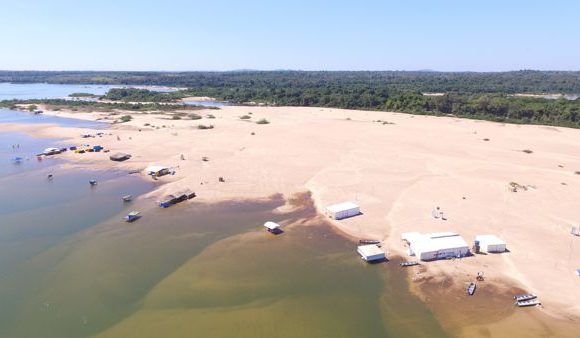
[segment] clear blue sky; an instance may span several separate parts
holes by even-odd
[[[9,70],[224,70],[247,69],[360,70],[414,70],[427,69],[457,71],[495,71],[529,69],[552,70],[580,70],[580,1],[490,0],[438,0],[284,1],[246,1],[124,0],[0,0],[0,69]]]

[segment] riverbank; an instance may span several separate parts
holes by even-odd
[[[158,196],[187,186],[197,193],[200,201],[209,203],[239,198],[259,198],[281,192],[287,196],[307,190],[311,191],[318,210],[322,211],[326,205],[351,200],[359,204],[364,215],[333,224],[353,238],[374,238],[386,241],[386,248],[392,254],[406,255],[399,234],[409,231],[429,232],[457,231],[470,243],[477,234],[493,233],[507,241],[510,252],[499,255],[474,256],[460,260],[427,263],[423,277],[433,282],[451,277],[457,290],[462,290],[463,282],[474,278],[477,272],[483,271],[487,279],[480,287],[518,288],[539,294],[544,305],[543,309],[531,309],[574,324],[578,322],[580,294],[572,291],[579,286],[573,270],[580,265],[579,246],[569,234],[570,226],[576,225],[580,216],[573,204],[580,194],[580,158],[579,153],[580,130],[537,126],[510,125],[445,117],[418,116],[392,113],[313,108],[262,107],[228,107],[200,112],[201,120],[171,120],[155,114],[132,113],[132,120],[126,123],[112,125],[111,136],[95,139],[80,139],[81,130],[54,127],[38,128],[15,125],[2,127],[41,135],[65,137],[74,144],[97,143],[111,150],[130,153],[134,156],[128,162],[112,163],[104,153],[62,155],[73,162],[98,168],[141,169],[153,163],[175,167],[176,175],[160,178],[166,184],[150,196]],[[60,111],[45,113],[96,120],[100,114]],[[449,219],[444,221],[431,219],[431,209],[440,205]],[[528,190],[515,193],[506,189],[511,181],[526,186]],[[212,125],[214,129],[199,129],[199,125]],[[259,119],[266,119],[270,124],[256,124]],[[426,292],[416,287],[418,295]]]

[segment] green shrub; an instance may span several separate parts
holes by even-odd
[[[251,119],[251,116],[247,115],[244,115],[239,117],[241,120],[246,120]]]
[[[202,119],[202,116],[198,114],[194,113],[188,115],[191,120],[197,120]]]
[[[212,129],[215,127],[212,125],[205,125],[201,124],[196,127],[199,129],[204,130],[208,129]]]
[[[268,124],[270,123],[267,119],[263,118],[261,119],[257,121],[256,120],[256,124]]]
[[[130,115],[124,115],[119,118],[119,121],[123,123],[128,122],[132,120],[132,116]]]

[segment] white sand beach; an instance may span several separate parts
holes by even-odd
[[[113,125],[108,132],[113,134],[98,138],[81,139],[81,129],[11,125],[4,125],[2,129],[21,130],[45,136],[67,137],[65,144],[100,144],[113,153],[120,151],[133,154],[129,161],[119,163],[110,161],[107,153],[76,154],[69,152],[63,156],[80,165],[140,169],[153,164],[167,165],[175,169],[176,175],[159,178],[169,183],[151,194],[159,194],[187,186],[198,194],[199,199],[209,202],[235,198],[257,198],[279,193],[289,195],[310,190],[321,213],[326,205],[347,201],[359,203],[363,215],[333,223],[343,232],[353,237],[385,240],[388,254],[407,256],[399,235],[404,232],[415,231],[425,233],[443,231],[458,231],[471,246],[475,235],[494,234],[506,241],[509,253],[477,255],[459,260],[426,263],[427,271],[423,273],[436,279],[451,276],[461,285],[481,271],[486,275],[486,283],[495,283],[499,287],[515,286],[540,295],[544,312],[556,318],[579,322],[580,318],[580,293],[576,291],[580,281],[574,270],[580,267],[580,238],[570,235],[571,226],[580,225],[580,130],[554,127],[505,124],[445,117],[422,116],[393,113],[298,107],[248,107],[228,106],[218,110],[197,111],[200,115],[213,114],[214,118],[172,120],[164,115],[132,113],[131,122]],[[108,115],[100,113],[49,112],[45,109],[45,113],[94,120]],[[447,221],[431,218],[431,212],[438,205],[445,213]],[[516,193],[507,188],[511,181],[524,187]],[[199,124],[214,125],[214,129],[198,130]],[[242,120],[238,117],[251,113],[251,120]],[[267,119],[270,124],[255,124],[261,118]]]

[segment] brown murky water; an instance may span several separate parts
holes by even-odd
[[[133,206],[145,214],[141,220],[128,225],[116,217],[63,239],[57,244],[30,259],[0,284],[0,292],[13,291],[10,318],[0,330],[2,337],[182,337],[186,336],[235,337],[446,337],[428,309],[415,297],[408,293],[404,272],[399,269],[388,269],[389,264],[367,265],[355,255],[354,244],[336,233],[317,216],[307,195],[294,199],[294,211],[276,212],[285,202],[281,195],[260,201],[236,201],[207,205],[190,202],[167,209],[152,208],[153,200],[143,200]],[[266,219],[285,224],[285,232],[277,236],[264,232],[261,226]]]

